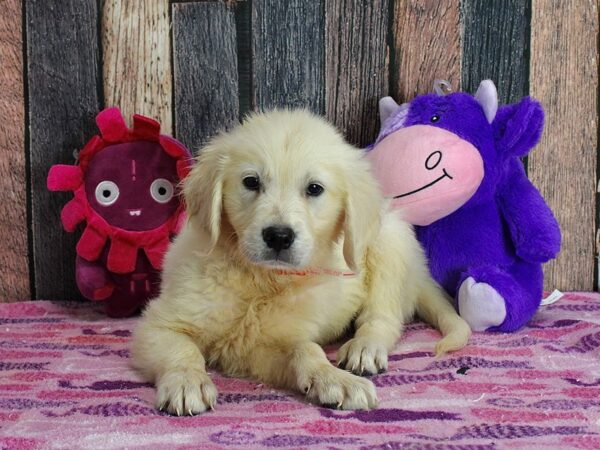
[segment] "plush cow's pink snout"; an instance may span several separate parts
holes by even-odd
[[[452,213],[468,201],[476,191],[484,176],[483,161],[478,151],[472,144],[452,133],[437,127],[426,125],[415,125],[398,130],[384,139],[369,152],[367,157],[371,162],[375,174],[380,182],[385,197],[392,199],[392,205],[402,210],[405,219],[415,225],[428,225]]]

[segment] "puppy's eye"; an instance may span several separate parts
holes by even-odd
[[[310,196],[316,197],[320,195],[324,192],[324,187],[316,183],[312,183],[307,186],[306,193],[309,197]]]
[[[245,176],[247,177],[243,178],[242,182],[245,188],[252,191],[256,191],[259,190],[260,186],[260,181],[258,177],[254,176]]]

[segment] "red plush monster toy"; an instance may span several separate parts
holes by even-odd
[[[133,116],[133,130],[127,127],[120,112],[116,107],[101,111],[96,120],[102,136],[95,135],[78,154],[79,165],[56,165],[51,168],[47,179],[48,189],[55,191],[74,191],[74,197],[62,210],[61,217],[64,228],[72,233],[80,223],[85,222],[85,228],[76,248],[76,279],[79,290],[87,299],[104,301],[107,314],[114,317],[129,316],[138,311],[157,291],[162,260],[171,238],[178,230],[185,217],[183,207],[176,192],[178,183],[189,173],[192,158],[190,152],[177,140],[160,134],[160,124],[149,118],[138,115]]]

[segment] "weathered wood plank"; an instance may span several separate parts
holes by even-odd
[[[239,110],[238,95],[238,71],[237,66],[235,13],[231,6],[219,2],[205,2],[199,3],[173,4],[173,13],[175,113],[176,136],[191,149],[197,150],[212,136],[220,130],[229,128],[238,121]]]
[[[96,0],[26,0],[28,87],[29,101],[30,149],[34,272],[36,297],[46,299],[69,299],[78,298],[74,268],[76,236],[63,231],[60,221],[60,210],[72,195],[47,192],[46,179],[50,166],[57,163],[73,163],[73,150],[81,148],[90,137],[96,133],[94,118],[100,108],[98,63],[99,53],[97,26],[98,16]]]
[[[19,299],[24,300],[30,297],[30,283],[28,263],[28,234],[26,204],[26,165],[24,143],[24,103],[23,80],[22,6],[20,0],[5,0],[0,3],[0,59],[2,66],[0,73],[0,151],[0,203],[7,206],[0,215],[0,236],[6,237],[0,241],[0,302],[14,301]]]
[[[239,98],[239,102],[240,118],[243,118],[246,114],[252,110],[252,41],[251,37],[252,33],[251,27],[252,21],[251,17],[252,11],[250,2],[245,0],[239,0],[236,4],[235,12],[236,18],[237,51]]]
[[[388,47],[387,42],[389,5],[388,0],[327,0],[325,4],[325,82],[326,86],[325,107],[327,118],[337,125],[351,143],[362,146],[374,141],[378,128],[378,100],[388,94]]]
[[[557,259],[546,266],[546,287],[575,290],[591,290],[593,286],[594,237],[598,118],[598,63],[597,59],[598,27],[598,6],[595,0],[566,0],[559,2],[548,0],[533,0],[532,4],[530,85],[532,95],[541,101],[546,111],[546,124],[541,143],[529,157],[529,175],[533,182],[537,185],[558,218],[563,236],[562,250]]]
[[[104,95],[106,106],[119,106],[128,121],[134,113],[142,114],[158,120],[164,133],[172,133],[172,83],[170,37],[169,0],[102,0],[103,5],[102,16],[102,36]]]
[[[474,93],[482,79],[492,79],[497,86],[500,104],[515,102],[529,93],[529,61],[530,35],[529,20],[531,8],[530,0],[503,0],[499,1],[479,0],[463,0],[461,4],[464,29],[462,66],[462,90]]]
[[[461,33],[459,0],[396,0],[393,15],[393,36],[390,66],[391,94],[399,103],[411,100],[415,95],[432,92],[433,84],[437,78],[449,81],[454,91],[460,88],[461,52]]]
[[[261,109],[284,106],[293,107],[307,107],[318,113],[324,113],[324,0],[253,0],[252,5],[252,66],[253,70],[252,85],[253,109]]]

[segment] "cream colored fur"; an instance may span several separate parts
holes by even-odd
[[[403,324],[417,312],[427,321],[440,329],[445,337],[437,343],[437,354],[463,347],[471,334],[467,324],[457,315],[444,294],[428,274],[425,258],[410,226],[387,210],[361,151],[348,145],[329,124],[305,111],[277,111],[252,116],[235,129],[214,139],[203,151],[183,188],[190,219],[166,256],[160,296],[151,302],[133,336],[133,363],[157,389],[156,406],[177,415],[199,413],[214,406],[218,394],[205,369],[209,365],[232,376],[249,377],[271,385],[303,392],[310,401],[346,409],[368,409],[378,405],[373,382],[354,374],[373,374],[387,369],[387,355],[401,335]],[[281,224],[289,226],[297,232],[286,267],[356,270],[357,277],[345,278],[327,275],[303,276],[275,271],[276,262],[265,260],[261,231],[266,227]],[[330,364],[321,346],[342,337],[354,320],[357,331],[338,351],[338,368]],[[256,193],[245,188],[241,180],[249,174],[261,178],[261,190]],[[306,196],[306,185],[317,182],[325,188],[319,197]]]

